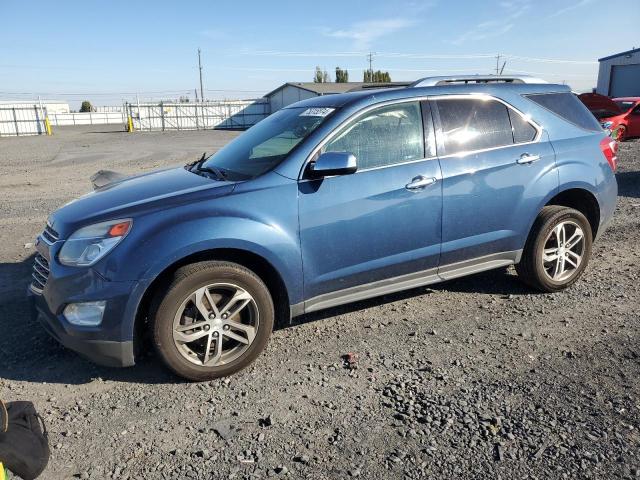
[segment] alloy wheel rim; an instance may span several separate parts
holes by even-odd
[[[201,287],[187,296],[178,309],[174,318],[172,333],[175,346],[183,358],[196,365],[206,367],[217,367],[231,363],[244,354],[254,341],[259,325],[258,307],[253,297],[243,287],[230,283],[216,283]]]
[[[571,278],[578,270],[582,262],[585,248],[584,232],[578,224],[572,221],[565,221],[556,225],[545,240],[542,254],[542,258],[544,270],[547,277],[556,282],[562,282]]]

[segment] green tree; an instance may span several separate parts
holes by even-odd
[[[315,70],[314,79],[314,83],[327,83],[331,81],[329,75],[327,71],[318,66],[316,66]]]
[[[379,70],[373,71],[368,69],[364,71],[363,81],[366,83],[389,83],[392,81],[389,72],[383,72]]]
[[[335,79],[336,83],[348,83],[349,79],[349,75],[347,70],[346,69],[344,70],[339,67],[336,67],[335,72]]]
[[[93,111],[93,108],[91,102],[87,100],[84,100],[81,105],[80,112],[89,112]]]

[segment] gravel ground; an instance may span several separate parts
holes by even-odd
[[[205,150],[213,151],[234,136],[235,132],[177,132],[160,134],[101,132],[94,128],[59,129],[56,136],[0,140],[0,399],[33,399],[49,427],[52,458],[43,478],[149,479],[162,478],[454,478],[473,479],[640,478],[640,268],[640,141],[623,143],[619,157],[619,202],[614,222],[594,248],[593,259],[583,279],[566,292],[550,295],[536,294],[519,284],[512,269],[503,269],[321,312],[298,319],[296,325],[275,332],[265,353],[250,368],[228,379],[199,384],[186,384],[162,369],[151,355],[131,370],[99,368],[57,345],[29,317],[24,295],[34,250],[25,247],[43,227],[48,212],[90,189],[87,178],[99,168],[135,172],[193,160]],[[342,359],[350,351],[358,356]]]

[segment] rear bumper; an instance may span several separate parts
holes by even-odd
[[[32,316],[39,321],[47,332],[51,336],[64,346],[78,353],[82,356],[97,364],[112,367],[127,367],[135,364],[133,341],[115,341],[90,338],[96,334],[88,335],[85,331],[72,329],[62,315],[55,315],[49,309],[43,296],[33,294],[29,289],[28,296],[30,301]]]

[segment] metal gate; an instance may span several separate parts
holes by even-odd
[[[126,112],[132,122],[133,129],[146,131],[222,129],[244,129],[249,128],[268,116],[270,112],[269,100],[265,99],[245,100],[191,103],[169,102],[125,104]]]
[[[46,111],[39,106],[35,104],[31,106],[0,106],[0,136],[11,136],[34,135],[42,134],[46,133],[45,121]]]

